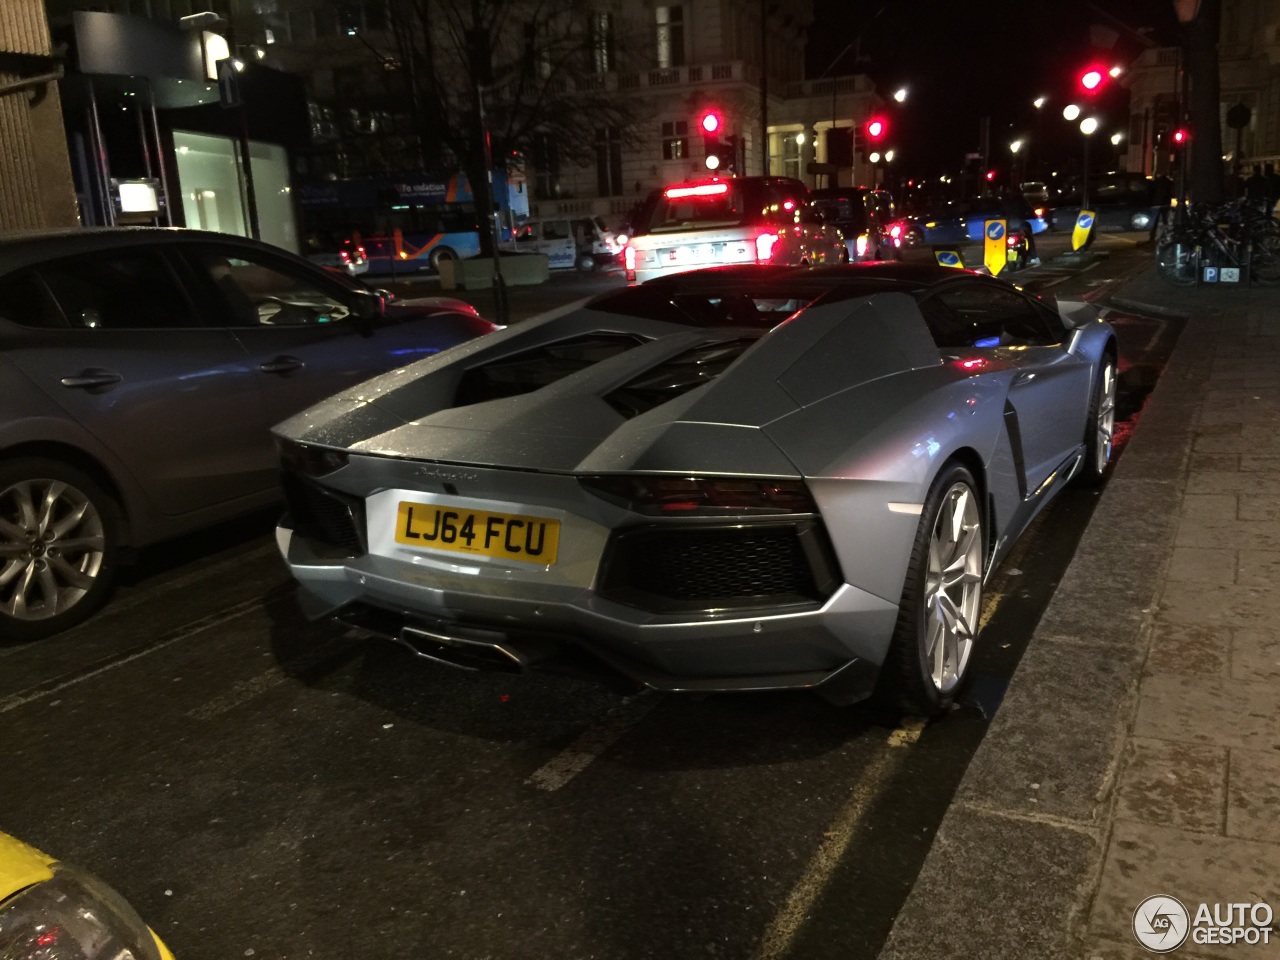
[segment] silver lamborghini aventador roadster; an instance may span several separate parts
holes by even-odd
[[[408,646],[422,657],[470,669],[554,667],[581,657],[666,692],[811,688],[844,703],[878,691],[910,710],[932,713],[948,706],[965,677],[976,639],[984,580],[1043,506],[1071,479],[1100,480],[1111,456],[1118,354],[1113,331],[1087,303],[1047,303],[997,279],[931,266],[871,264],[822,268],[729,267],[688,273],[610,292],[571,312],[510,327],[345,391],[276,427],[288,507],[277,536],[309,616],[331,616]]]

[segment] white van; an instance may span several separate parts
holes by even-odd
[[[551,217],[526,219],[517,224],[513,232],[513,239],[502,243],[502,249],[518,252],[540,253],[546,255],[551,269],[576,268],[585,272],[606,266],[615,261],[621,247],[598,217]]]

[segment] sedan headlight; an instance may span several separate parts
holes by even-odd
[[[160,960],[161,954],[148,927],[122,897],[105,884],[90,875],[63,864],[54,864],[54,878],[26,888],[0,904],[0,957],[4,960]]]

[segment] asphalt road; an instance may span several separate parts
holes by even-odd
[[[73,631],[34,645],[0,647],[0,705],[5,760],[0,765],[0,828],[90,869],[120,889],[183,959],[422,957],[474,960],[691,958],[870,958],[876,955],[1020,654],[1097,501],[1095,492],[1071,490],[1047,509],[990,584],[973,684],[953,715],[931,724],[888,722],[865,706],[840,709],[804,695],[676,697],[645,693],[629,697],[585,682],[550,676],[467,675],[416,663],[398,648],[355,640],[333,625],[302,622],[264,516],[149,551],[107,610]],[[1121,340],[1120,417],[1131,428],[1179,330],[1175,321],[1112,313]],[[1149,263],[1150,254],[1128,238],[1102,238],[1096,246],[1111,255],[1087,265],[1052,263],[1053,249],[1041,242],[1045,266],[1018,276],[1031,290],[1103,297],[1120,276]],[[574,275],[518,297],[524,316],[622,281],[616,277]]]

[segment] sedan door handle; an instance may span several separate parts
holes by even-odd
[[[122,376],[113,371],[95,368],[82,371],[79,375],[64,377],[60,382],[64,387],[76,389],[91,389],[101,387],[109,387],[121,382]]]
[[[305,367],[304,362],[298,358],[287,355],[277,356],[274,360],[260,364],[260,370],[265,373],[280,374],[287,374]]]

